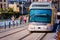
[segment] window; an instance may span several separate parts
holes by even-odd
[[[12,1],[10,1],[10,4],[14,4],[14,2]]]
[[[16,6],[19,7],[19,5]]]
[[[0,4],[0,8],[2,8],[2,4]]]
[[[37,2],[39,1],[37,0],[36,0]]]
[[[4,4],[4,8],[6,8],[6,4]]]
[[[6,0],[3,1],[6,2]]]
[[[34,2],[35,0],[32,1]]]
[[[51,23],[51,19],[52,11],[49,9],[31,9],[30,12],[30,17],[29,22],[36,22],[47,23]]]
[[[0,0],[1,3],[3,1],[1,0]]]

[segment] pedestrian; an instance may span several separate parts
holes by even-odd
[[[20,25],[22,22],[22,16],[20,16]]]
[[[24,17],[24,21],[26,24],[26,19],[27,19],[25,15]]]
[[[16,24],[14,24],[15,18],[13,15],[11,19],[14,27],[14,25]]]
[[[29,20],[28,16],[26,21],[28,22],[28,18]]]

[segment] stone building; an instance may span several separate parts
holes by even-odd
[[[8,0],[0,0],[0,8],[7,8],[8,6]]]
[[[59,10],[60,12],[60,0],[52,0],[52,2],[55,6],[58,12]]]
[[[19,12],[19,6],[18,8],[19,3],[16,1],[10,1],[9,5],[10,6],[8,7],[13,9],[13,11],[18,12]]]

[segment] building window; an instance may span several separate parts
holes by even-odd
[[[4,8],[6,8],[6,4],[4,4]]]
[[[1,3],[3,1],[1,0],[0,0]]]
[[[11,4],[14,4],[14,2],[12,1],[8,2]]]
[[[34,2],[35,0],[32,1]]]
[[[0,4],[0,8],[2,8],[2,4]]]
[[[37,0],[36,0],[37,2],[39,1]]]
[[[3,1],[6,2],[6,0]]]

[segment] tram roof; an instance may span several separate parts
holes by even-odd
[[[30,9],[51,9],[52,8],[52,4],[47,2],[34,2],[30,5]]]

